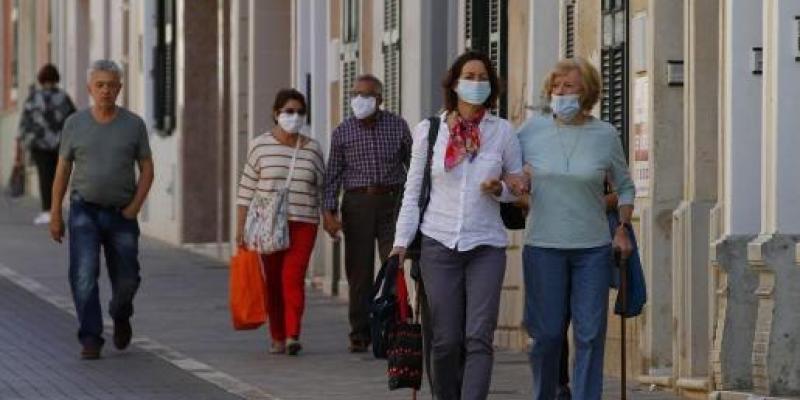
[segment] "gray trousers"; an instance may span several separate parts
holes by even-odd
[[[439,400],[486,399],[489,391],[493,364],[493,337],[497,322],[500,298],[506,265],[506,254],[504,248],[481,246],[468,251],[451,250],[433,239],[423,236],[421,255],[421,270],[430,312],[430,321],[433,334],[431,354],[434,397]]]

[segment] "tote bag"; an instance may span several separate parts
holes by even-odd
[[[274,193],[264,194],[255,193],[248,210],[244,230],[244,241],[247,248],[263,254],[268,254],[287,249],[290,245],[290,239],[288,223],[288,195],[296,160],[301,143],[299,137],[293,154],[289,171],[283,188]]]

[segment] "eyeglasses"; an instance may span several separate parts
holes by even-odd
[[[305,116],[307,112],[303,109],[286,108],[281,110],[280,109],[280,113],[293,114],[298,114],[301,116]]]

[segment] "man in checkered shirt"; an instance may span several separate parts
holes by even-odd
[[[352,91],[351,105],[354,115],[346,119],[333,131],[328,164],[324,181],[324,228],[334,240],[338,239],[340,230],[344,233],[345,267],[349,288],[350,352],[365,352],[370,344],[370,333],[366,304],[372,285],[375,261],[375,244],[377,240],[381,261],[387,258],[393,244],[396,207],[401,198],[411,151],[412,139],[407,123],[397,115],[379,108],[382,102],[382,82],[372,75],[362,75],[357,78]],[[340,189],[344,190],[340,211],[338,203]]]

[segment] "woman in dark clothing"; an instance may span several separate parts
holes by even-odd
[[[50,220],[51,192],[58,155],[61,132],[64,122],[75,110],[75,106],[69,96],[64,91],[57,87],[60,77],[57,69],[51,64],[46,64],[39,70],[37,78],[41,88],[32,90],[23,107],[19,128],[18,145],[16,162],[21,164],[23,148],[29,150],[37,168],[42,211],[34,220],[34,224],[48,224]]]

